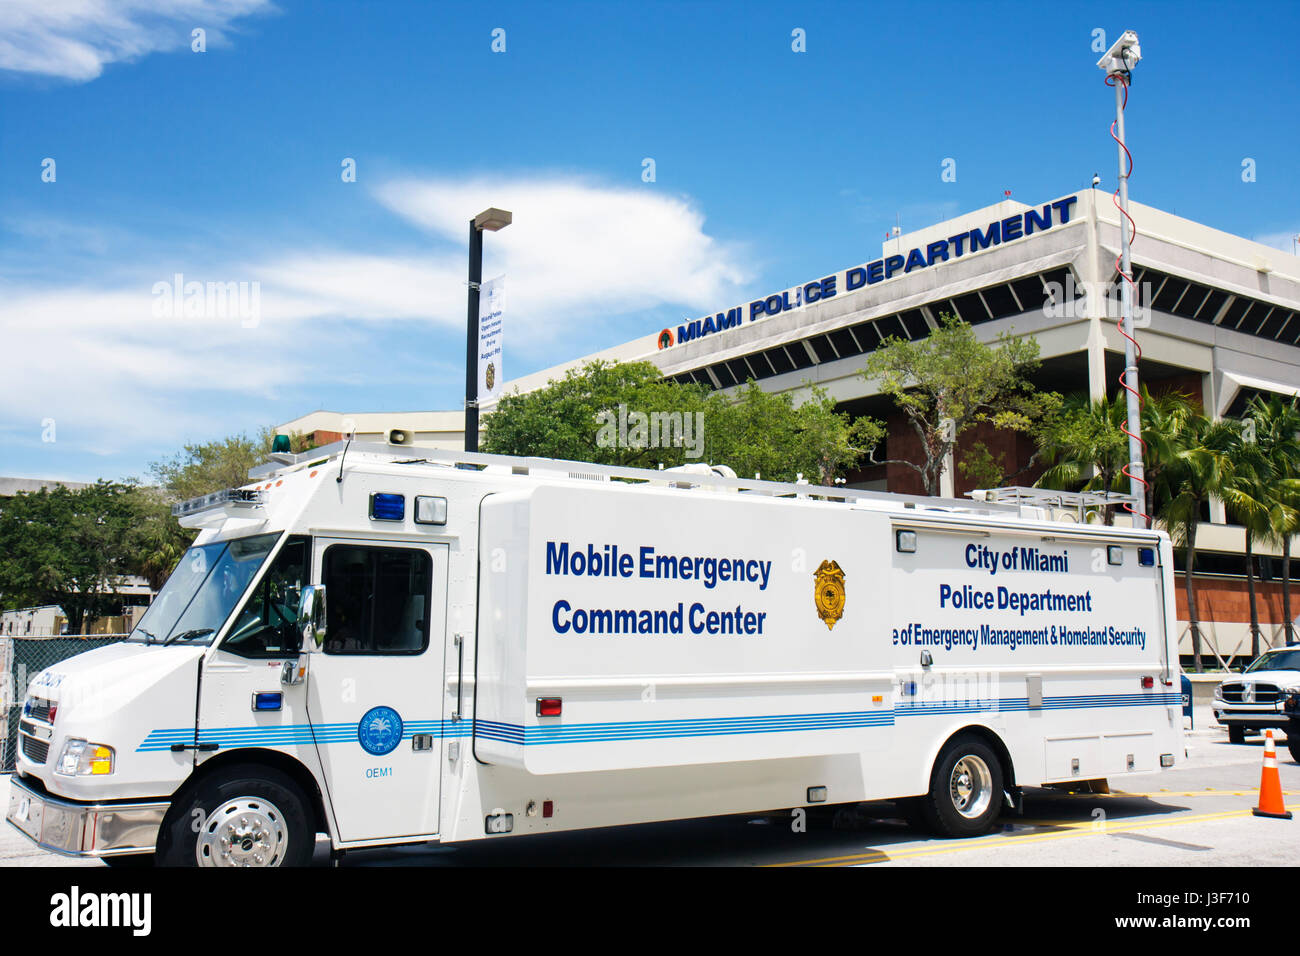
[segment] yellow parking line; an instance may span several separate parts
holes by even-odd
[[[1160,791],[1147,793],[1125,792],[1116,792],[1109,795],[1115,797],[1142,797],[1146,798],[1173,797],[1222,796],[1258,796],[1258,790],[1221,790],[1208,789],[1197,791]],[[1283,795],[1294,796],[1300,795],[1300,791],[1282,791]],[[1079,796],[1096,796],[1080,794]]]
[[[876,849],[859,854],[768,864],[774,867],[807,866],[840,866],[908,859],[982,849],[993,849],[1066,838],[1181,825],[1222,820],[1250,815],[1249,808],[1208,814],[1180,816],[1174,819],[1126,822],[1099,822],[1088,820],[1071,823],[1047,824],[1059,828],[1057,832],[1045,834],[1029,834],[1004,838],[977,839],[940,847],[922,846],[890,852],[886,849]]]

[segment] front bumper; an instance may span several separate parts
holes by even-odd
[[[169,806],[169,802],[135,802],[79,803],[37,792],[16,777],[11,778],[7,821],[42,849],[69,856],[94,858],[152,852],[165,814]]]
[[[1275,728],[1282,729],[1287,727],[1291,720],[1290,715],[1285,712],[1275,711],[1229,711],[1216,709],[1214,712],[1216,720],[1223,726],[1238,726],[1250,728]]]

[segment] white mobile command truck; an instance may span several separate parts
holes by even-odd
[[[463,841],[642,822],[894,798],[939,834],[984,833],[1026,786],[1095,780],[1170,768],[1184,756],[1169,540],[1159,532],[1066,523],[1009,506],[739,480],[706,469],[652,471],[343,442],[255,469],[256,482],[175,507],[198,537],[128,640],[77,656],[37,674],[27,691],[6,819],[42,848],[119,863],[279,866],[309,862],[319,832],[335,850],[408,843]]]

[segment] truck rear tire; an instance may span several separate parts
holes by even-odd
[[[1245,740],[1245,727],[1230,725],[1228,728],[1228,736],[1230,744],[1244,744]]]
[[[273,768],[257,765],[238,765],[223,770],[200,782],[183,803],[174,805],[160,833],[157,854],[159,866],[183,866],[293,867],[309,865],[314,850],[315,834],[307,801],[296,784],[286,775]]]
[[[917,798],[921,815],[928,829],[942,837],[972,837],[988,832],[1000,814],[1003,800],[1003,770],[1000,760],[989,745],[974,735],[962,735],[949,742],[940,753],[932,770],[930,790],[925,796]]]

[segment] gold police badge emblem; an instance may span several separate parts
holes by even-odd
[[[841,618],[846,600],[845,575],[838,563],[832,560],[823,560],[815,573],[815,586],[814,595],[817,612],[821,620],[825,622],[830,631]]]

